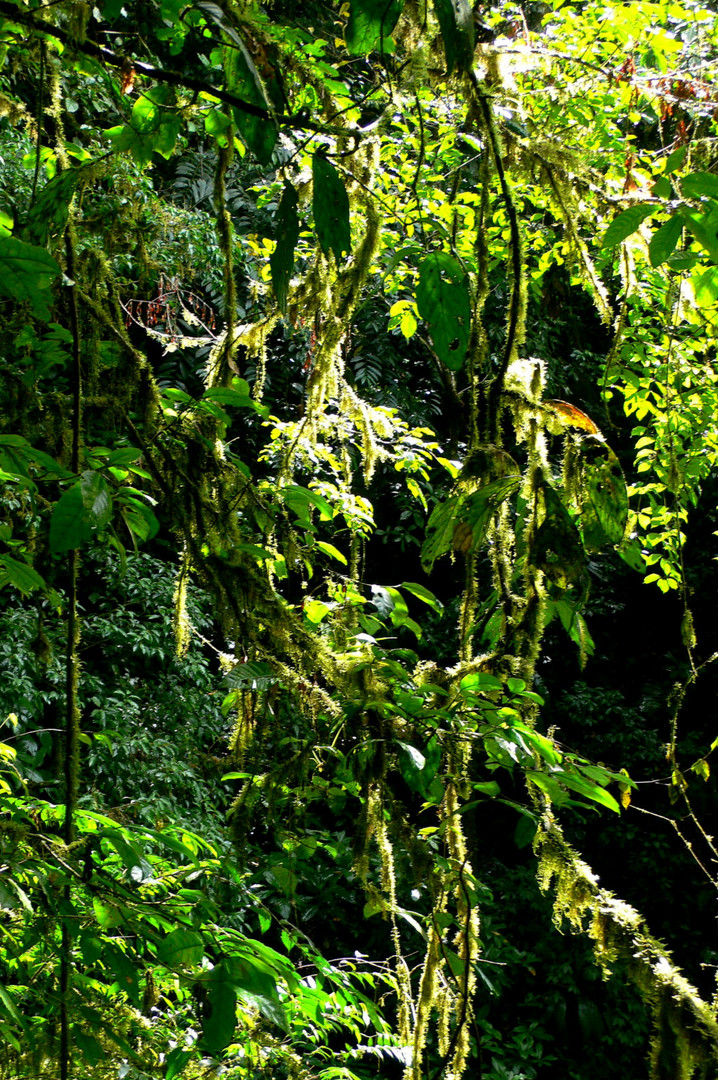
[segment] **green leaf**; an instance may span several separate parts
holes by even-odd
[[[581,795],[585,798],[600,804],[620,815],[620,807],[616,799],[601,786],[592,784],[584,778],[562,771],[553,774],[563,784],[571,790]]]
[[[667,260],[673,252],[681,237],[684,224],[682,216],[677,214],[661,225],[653,236],[649,244],[649,256],[652,267],[657,267]]]
[[[375,51],[384,52],[394,52],[394,45],[391,35],[404,5],[404,0],[351,0],[350,11],[345,38],[347,50],[354,55],[364,54]]]
[[[195,931],[178,928],[170,933],[160,944],[158,948],[158,961],[171,969],[199,965],[204,955],[204,943],[201,935]]]
[[[444,252],[433,252],[419,266],[419,278],[416,295],[418,309],[422,318],[427,322],[433,345],[440,360],[452,371],[460,370],[465,360],[471,329],[471,301],[468,277],[457,261]]]
[[[278,133],[264,86],[250,54],[241,40],[236,47],[225,49],[225,71],[227,86],[230,91],[250,104],[267,111],[266,117],[254,115],[236,106],[231,107],[235,123],[246,145],[262,165],[269,165],[278,137]]]
[[[693,273],[690,278],[690,282],[697,304],[702,308],[710,308],[718,302],[718,266],[709,266]]]
[[[431,607],[438,612],[443,611],[444,607],[443,603],[427,588],[420,584],[412,582],[402,582],[399,588],[404,589]]]
[[[165,1062],[165,1080],[173,1080],[180,1075],[187,1063],[194,1057],[193,1051],[185,1050],[178,1046],[167,1055]]]
[[[0,559],[0,566],[2,570],[0,574],[0,588],[7,584],[12,585],[25,595],[38,588],[43,590],[47,588],[45,581],[33,568],[24,562],[19,561],[8,555],[2,555]]]
[[[50,549],[53,554],[58,554],[75,549],[91,538],[92,530],[85,511],[81,482],[78,481],[65,491],[55,506],[51,517],[49,535]]]
[[[421,550],[421,564],[426,573],[430,573],[437,558],[446,553],[451,549],[457,511],[463,503],[465,496],[461,495],[454,495],[434,507],[427,524],[426,537]]]
[[[315,546],[326,555],[338,561],[344,565],[348,565],[347,559],[341,551],[340,551],[333,545],[323,541],[317,541]]]
[[[605,233],[602,242],[602,247],[607,248],[614,247],[638,230],[643,221],[652,214],[656,212],[656,207],[643,204],[641,205],[633,206],[618,214],[611,223]]]
[[[0,295],[22,302],[28,302],[37,318],[48,319],[50,312],[50,287],[54,280],[60,273],[59,265],[44,248],[29,244],[9,236],[0,236]]]
[[[94,470],[87,470],[82,473],[80,482],[83,504],[88,521],[91,527],[102,530],[111,522],[113,510],[112,501],[106,481],[100,473]]]
[[[280,311],[286,316],[289,286],[294,266],[294,255],[299,236],[298,197],[295,188],[287,181],[278,207],[275,230],[276,238],[276,246],[270,257],[270,264],[272,285]]]
[[[703,172],[694,172],[688,174],[681,179],[681,189],[684,195],[689,198],[697,198],[705,196],[718,200],[718,177],[715,173]]]
[[[700,245],[706,250],[714,263],[718,263],[718,204],[710,202],[705,213],[692,212],[687,210],[684,211],[684,222]]]
[[[536,531],[531,553],[531,562],[545,573],[546,577],[561,589],[566,589],[579,581],[585,572],[586,558],[578,531],[556,491],[547,485],[544,489],[546,512],[544,520]]]
[[[623,540],[628,516],[628,494],[621,466],[615,454],[605,442],[586,438],[582,444],[583,478],[589,502],[600,528],[608,543],[618,544]],[[586,537],[588,545],[592,547],[597,538],[594,530]],[[582,529],[585,524],[582,517]]]
[[[316,234],[322,251],[326,255],[333,250],[337,263],[341,262],[343,255],[351,252],[350,210],[348,196],[337,171],[324,154],[317,153],[313,154],[313,209]]]
[[[475,43],[475,32],[472,9],[468,0],[434,0],[434,8],[439,22],[446,58],[447,73],[451,74],[455,67],[459,72],[468,70],[472,66]]]
[[[227,962],[223,960],[216,965],[207,978],[200,985],[205,986],[207,990],[207,998],[204,1006],[200,1046],[216,1058],[233,1039],[236,1027],[236,1011],[237,997],[233,980],[227,970]]]
[[[70,168],[63,171],[50,180],[40,191],[28,214],[27,235],[29,240],[40,245],[45,245],[51,232],[55,235],[63,230],[68,218],[69,207],[82,171],[76,168]]]

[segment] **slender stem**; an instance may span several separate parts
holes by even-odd
[[[79,552],[74,548],[67,556],[68,579],[68,605],[65,678],[66,696],[65,734],[63,763],[65,794],[65,810],[63,838],[67,846],[75,840],[75,820],[79,783],[79,716],[78,693],[79,669],[78,651],[80,636],[78,602]],[[72,942],[68,916],[72,903],[72,887],[69,879],[64,888],[63,903],[65,911],[61,928],[60,973],[60,1080],[70,1080],[72,1061],[70,1030],[70,998],[72,986]],[[74,284],[68,287],[69,318],[72,337],[73,415],[72,470],[76,475],[80,472],[82,385],[79,326],[76,291]],[[73,243],[69,225],[65,233],[66,266],[69,279],[74,282],[75,275]]]

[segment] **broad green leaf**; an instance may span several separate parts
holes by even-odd
[[[227,960],[221,960],[201,983],[207,990],[207,1000],[202,1023],[202,1034],[200,1046],[214,1056],[218,1056],[233,1039],[236,1027],[236,1011],[237,997],[233,980],[227,970]]]
[[[628,514],[628,495],[625,481],[619,461],[615,454],[605,442],[594,439],[585,439],[582,445],[583,477],[588,500],[607,542],[613,544],[619,544],[624,536]],[[592,535],[587,541],[591,547],[596,537]]]
[[[465,359],[471,328],[471,301],[468,278],[464,270],[454,258],[443,252],[433,252],[419,266],[419,278],[416,295],[418,309],[422,318],[427,322],[433,345],[440,360],[452,371],[460,371]]]
[[[65,491],[55,506],[50,521],[49,539],[51,553],[58,554],[77,548],[92,537],[92,529],[86,513],[81,483],[78,481]]]
[[[276,683],[278,679],[269,663],[261,661],[236,664],[226,676],[227,685],[232,688],[238,687],[259,690],[265,689]]]
[[[661,225],[653,236],[649,244],[649,256],[652,267],[657,267],[667,260],[673,252],[681,237],[684,224],[682,216],[677,213]]]
[[[345,37],[347,50],[354,55],[363,54],[375,51],[384,52],[394,52],[394,43],[390,36],[402,10],[405,0],[351,0],[349,17]]]
[[[77,168],[70,168],[63,171],[50,180],[40,191],[28,214],[27,235],[29,240],[40,245],[45,245],[51,232],[55,235],[63,230],[68,218],[70,204],[82,171]]]
[[[718,266],[709,266],[693,273],[690,278],[690,282],[696,302],[702,308],[712,308],[718,301]]]
[[[631,539],[620,546],[617,550],[619,555],[628,566],[642,574],[646,574],[646,565],[641,546],[639,542],[635,539]]]
[[[313,154],[313,209],[316,234],[322,251],[326,255],[333,251],[337,263],[341,262],[344,254],[351,252],[350,210],[347,193],[338,172],[324,154],[317,153]]]
[[[684,222],[700,245],[708,252],[712,261],[718,264],[718,204],[714,202],[709,202],[707,211],[703,213],[684,210]]]
[[[595,802],[620,814],[620,807],[616,799],[602,787],[574,774],[562,771],[554,774],[566,787],[587,799]]]
[[[472,65],[475,43],[475,32],[472,8],[468,0],[434,0],[434,7],[439,23],[445,52],[447,71],[450,75],[455,67],[460,72],[468,70]]]
[[[520,476],[504,476],[485,485],[465,498],[458,512],[452,539],[453,548],[468,557],[483,543],[492,520],[504,501],[518,490],[520,483]]]
[[[718,177],[715,173],[703,172],[696,172],[685,175],[681,180],[681,189],[684,195],[689,198],[695,198],[706,196],[714,199],[718,199]]]
[[[642,204],[633,206],[618,214],[612,221],[603,237],[602,244],[604,248],[614,247],[638,230],[644,220],[657,210],[654,206]]]
[[[578,582],[586,571],[586,557],[578,531],[556,491],[551,486],[544,486],[544,495],[546,512],[544,520],[536,531],[531,552],[531,562],[543,571],[547,578],[560,588],[565,589]]]
[[[262,165],[268,165],[277,142],[278,133],[263,84],[250,54],[241,40],[237,46],[225,49],[225,71],[228,89],[243,100],[256,107],[266,110],[267,116],[254,115],[236,106],[231,107],[235,123],[246,145]]]
[[[9,236],[0,236],[0,295],[22,302],[28,302],[37,318],[49,319],[50,309],[50,286],[60,273],[60,268],[54,259],[44,248],[29,244]]]
[[[8,555],[2,555],[0,559],[0,588],[7,584],[12,585],[25,595],[38,588],[43,589],[47,588],[45,581],[32,567],[25,563],[15,559]]]
[[[437,558],[451,550],[457,512],[465,499],[465,495],[454,495],[435,506],[427,524],[426,537],[421,550],[421,564],[426,573],[430,573]]]
[[[185,1050],[178,1046],[173,1049],[167,1056],[165,1060],[165,1067],[164,1080],[173,1080],[180,1075],[186,1065],[194,1056],[193,1051]]]
[[[287,485],[279,490],[284,503],[295,513],[300,524],[305,528],[313,529],[310,513],[313,508],[319,509],[320,520],[329,521],[333,519],[333,510],[326,498],[313,490],[295,485]]]
[[[89,524],[94,528],[102,530],[111,522],[113,512],[111,495],[104,477],[98,472],[94,470],[87,470],[82,473],[80,484],[83,503]]]
[[[287,181],[278,207],[275,230],[276,236],[276,246],[270,257],[271,281],[280,311],[286,315],[288,292],[294,265],[294,254],[299,236],[298,197],[295,188]]]
[[[338,561],[344,565],[348,564],[347,559],[344,554],[333,545],[323,541],[317,541],[315,545],[321,552]]]
[[[435,610],[439,612],[443,611],[444,606],[440,600],[427,588],[420,584],[412,582],[402,582],[399,588],[404,589],[427,604]]]
[[[204,954],[204,943],[201,935],[195,931],[178,928],[170,933],[160,944],[158,948],[158,961],[171,969],[199,965]]]

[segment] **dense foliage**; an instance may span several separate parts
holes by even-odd
[[[718,1030],[710,940],[718,855],[711,833],[712,673],[712,494],[718,456],[715,326],[718,303],[715,22],[711,4],[555,0],[470,7],[465,0],[355,0],[339,3],[0,0],[0,589],[3,740],[0,744],[0,1077],[274,1077],[532,1080],[551,1076],[685,1078],[718,1076]]]

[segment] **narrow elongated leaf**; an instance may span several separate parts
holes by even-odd
[[[376,51],[385,52],[394,52],[394,44],[390,36],[402,10],[405,0],[351,0],[350,13],[345,36],[347,50],[354,55]]]
[[[456,66],[457,71],[466,71],[471,67],[475,45],[475,29],[472,8],[467,0],[434,0],[434,8],[439,22],[445,53],[447,71],[450,75]]]
[[[0,235],[0,295],[19,301],[29,303],[35,315],[43,319],[49,318],[50,306],[50,287],[55,278],[60,274],[60,268],[54,259],[44,248],[23,242],[14,237]]]
[[[689,198],[694,198],[705,196],[718,200],[718,175],[714,173],[704,172],[695,172],[686,175],[681,181],[681,187],[683,194]]]
[[[618,214],[613,220],[604,234],[602,245],[605,248],[614,247],[638,230],[643,221],[655,211],[655,207],[643,204],[641,205],[633,206]]]
[[[298,197],[295,188],[286,181],[277,212],[276,229],[276,247],[270,258],[271,281],[280,311],[286,315],[288,292],[294,265],[294,255],[299,236]]]
[[[661,225],[652,238],[649,245],[649,256],[652,267],[657,267],[669,258],[681,238],[684,222],[681,215],[676,214]]]
[[[323,154],[315,153],[313,157],[313,210],[316,234],[322,251],[326,256],[332,250],[337,261],[341,262],[343,255],[351,251],[350,213],[348,196],[336,169]]]
[[[419,269],[419,278],[416,296],[419,313],[428,325],[431,338],[438,357],[450,370],[457,371],[461,369],[465,359],[471,328],[471,300],[467,275],[455,259],[444,252],[434,252],[423,261]]]
[[[256,116],[238,107],[232,107],[234,120],[241,135],[250,150],[262,165],[268,165],[279,136],[271,111],[270,104],[261,79],[250,54],[242,42],[238,46],[225,49],[225,71],[228,88],[239,97],[251,104],[267,111],[267,116]]]
[[[430,606],[435,610],[441,612],[444,607],[443,603],[436,597],[434,593],[422,585],[412,582],[402,582],[399,587],[404,589]]]

